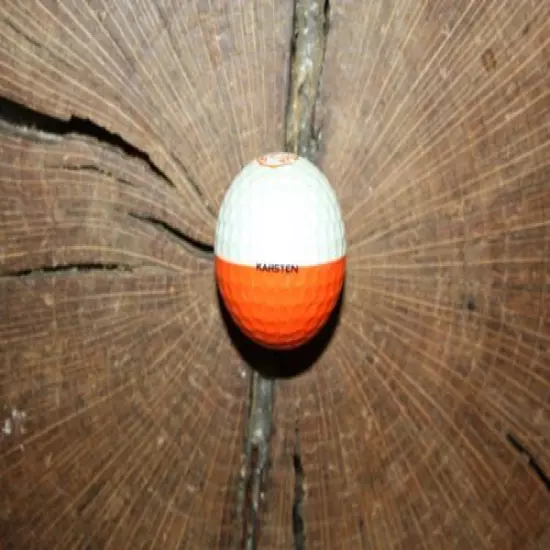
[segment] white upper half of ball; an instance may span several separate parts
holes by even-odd
[[[275,167],[267,165],[283,158],[283,154],[274,153],[260,157],[268,163],[263,163],[257,159],[246,165],[232,182],[223,200],[220,210],[215,234],[214,253],[220,258],[237,264],[254,266],[259,263],[276,264],[290,264],[302,266],[318,265],[339,259],[346,254],[345,229],[336,194],[323,174],[316,166],[304,158],[298,157],[289,164]],[[294,156],[286,154],[287,159]]]

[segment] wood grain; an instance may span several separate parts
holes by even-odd
[[[228,335],[218,307],[210,253],[217,212],[224,191],[240,167],[258,154],[283,148],[294,2],[277,0],[101,1],[0,1],[0,249],[0,537],[7,549],[228,549],[243,535],[234,515],[243,451],[249,370]],[[349,270],[340,323],[328,348],[313,367],[299,377],[278,382],[269,471],[260,518],[259,548],[292,549],[297,443],[303,472],[305,549],[440,549],[543,550],[548,539],[550,450],[550,3],[532,0],[428,0],[424,2],[349,0],[330,4],[330,23],[315,114],[320,163],[341,199],[349,240]]]

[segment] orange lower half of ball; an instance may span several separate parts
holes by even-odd
[[[225,304],[231,316],[243,333],[256,342],[270,348],[281,349],[292,349],[305,343],[315,336],[328,319],[337,302],[343,286],[345,271],[345,257],[335,261],[315,266],[302,267],[298,266],[274,267],[263,264],[254,267],[235,264],[219,258],[215,258],[215,270],[218,286]]]

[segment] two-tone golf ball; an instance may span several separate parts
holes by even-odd
[[[231,316],[243,333],[258,343],[270,348],[287,349],[298,347],[311,339],[327,321],[338,300],[344,281],[346,257],[345,229],[336,195],[323,173],[310,161],[290,153],[270,153],[256,159],[245,166],[232,182],[222,201],[215,234],[215,273],[220,293]]]

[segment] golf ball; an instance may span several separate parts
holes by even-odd
[[[313,338],[327,321],[338,300],[344,281],[346,254],[345,229],[336,194],[321,171],[308,160],[290,153],[270,153],[259,157],[245,166],[232,182],[222,201],[215,233],[215,273],[219,291],[232,318],[244,334],[263,346],[278,349],[296,348]]]

